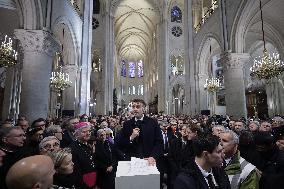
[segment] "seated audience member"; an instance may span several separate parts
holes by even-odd
[[[52,189],[63,189],[74,188],[74,184],[76,183],[75,176],[73,173],[73,168],[74,164],[72,160],[72,156],[71,151],[69,148],[65,148],[63,149],[59,149],[59,150],[48,153],[49,157],[50,156],[54,163],[54,167],[56,172],[54,175],[53,180],[53,185]]]
[[[112,143],[111,143],[107,140],[106,133],[104,129],[99,129],[97,132],[97,139],[96,144],[95,159],[97,167],[98,173],[98,186],[103,189],[114,189],[115,187],[115,174],[117,165],[116,152]]]
[[[6,181],[8,189],[48,189],[52,186],[53,180],[53,176],[55,172],[54,167],[54,165],[50,157],[42,155],[37,155],[35,156],[31,156],[20,160],[13,165],[9,170],[7,174]]]
[[[93,150],[88,144],[89,139],[90,141],[91,133],[91,126],[86,122],[81,122],[77,124],[76,123],[75,127],[75,131],[74,135],[76,139],[70,146],[70,147],[72,151],[72,159],[74,163],[74,174],[78,177],[78,181],[75,186],[77,188],[91,189],[95,187],[97,175],[96,174],[96,168],[94,158]]]
[[[45,137],[39,144],[39,146],[40,154],[45,155],[50,152],[56,151],[60,149],[60,141],[54,136],[48,136],[50,137]]]
[[[222,145],[224,149],[225,161],[225,171],[227,174],[229,178],[231,184],[231,188],[234,189],[258,189],[259,187],[259,179],[254,165],[253,165],[240,156],[240,152],[238,151],[239,137],[234,131],[228,130],[220,134],[221,142]]]
[[[258,121],[251,121],[249,124],[249,130],[252,132],[256,132],[260,129],[259,128],[260,125]]]
[[[50,126],[46,129],[47,135],[51,136],[55,136],[57,139],[61,141],[62,139],[62,130],[60,126],[58,125],[52,125]]]
[[[175,181],[174,188],[177,189],[208,189],[208,188],[212,189],[219,188],[226,189],[230,189],[230,183],[226,174],[222,168],[221,168],[223,160],[222,158],[222,154],[223,149],[221,145],[220,141],[218,137],[213,135],[207,135],[209,136],[199,138],[193,141],[192,145],[194,150],[195,158],[186,165],[185,169],[180,172],[177,177]]]
[[[270,132],[272,130],[272,126],[270,122],[268,121],[262,121],[260,124],[259,131],[268,132],[266,131]]]

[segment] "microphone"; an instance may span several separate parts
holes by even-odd
[[[137,120],[136,122],[135,120],[135,128],[138,128],[139,130],[139,136],[138,136],[134,139],[138,142],[141,137],[140,137],[142,129],[142,121],[141,120]]]

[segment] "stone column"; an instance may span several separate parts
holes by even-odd
[[[227,52],[221,55],[221,62],[223,66],[224,74],[224,82],[226,94],[225,98],[226,104],[226,111],[228,115],[234,116],[237,118],[239,118],[243,116],[246,117],[247,115],[246,101],[245,94],[244,73],[243,67],[245,66],[243,65],[248,63],[250,59],[250,55],[245,53],[233,53]]]
[[[93,4],[93,0],[84,0],[83,21],[82,35],[81,56],[82,56],[81,61],[80,90],[79,110],[80,108],[79,113],[82,114],[89,114],[89,109],[90,91],[90,87],[91,65],[91,60],[92,62],[91,56],[92,34],[92,26]]]
[[[193,45],[193,28],[192,7],[192,1],[190,0],[184,0],[185,14],[185,25],[184,23],[185,31],[184,33],[185,37],[185,80],[187,81],[185,87],[185,92],[186,96],[185,97],[186,101],[186,105],[185,107],[187,114],[194,115],[198,114],[197,108],[196,91],[195,70],[195,63],[193,53],[194,52]]]
[[[168,96],[168,88],[169,82],[168,75],[169,55],[169,50],[168,52],[169,47],[168,36],[168,28],[167,13],[165,10],[162,16],[161,14],[161,21],[159,29],[159,32],[160,42],[158,46],[160,50],[159,54],[159,58],[160,62],[158,64],[158,75],[159,77],[157,83],[158,81],[158,87],[157,85],[158,93],[158,112],[162,111],[167,114],[168,112],[167,102]]]
[[[46,118],[48,113],[50,88],[49,88],[52,65],[52,61],[54,57],[55,52],[59,50],[59,46],[57,42],[53,36],[48,32],[41,30],[32,30],[16,29],[15,34],[16,38],[20,40],[20,44],[22,48],[24,56],[23,57],[22,82],[22,86],[20,104],[20,114],[26,115],[31,122],[39,117]]]

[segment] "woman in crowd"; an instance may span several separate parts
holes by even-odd
[[[39,146],[40,154],[44,155],[49,153],[50,152],[56,151],[60,149],[60,141],[54,136],[48,136],[50,137],[45,137],[39,144]]]
[[[76,179],[72,173],[73,173],[73,168],[74,164],[72,160],[72,156],[71,151],[69,148],[63,148],[65,149],[60,149],[57,151],[50,152],[48,155],[50,156],[54,163],[54,167],[56,172],[53,178],[53,185],[52,189],[72,189],[74,188],[75,180]]]
[[[115,175],[117,164],[116,156],[116,152],[112,143],[107,139],[106,132],[104,129],[99,129],[97,133],[96,151],[95,156],[96,163],[98,171],[98,186],[102,189],[114,189],[115,187]]]

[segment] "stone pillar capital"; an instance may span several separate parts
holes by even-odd
[[[46,31],[42,30],[32,30],[16,29],[15,32],[16,39],[20,40],[20,46],[21,46],[24,53],[29,52],[36,52],[45,53],[49,56],[54,56],[55,52],[59,52],[60,46],[58,42],[53,35]]]
[[[236,53],[226,52],[222,54],[220,59],[222,66],[223,64],[224,71],[227,71],[229,69],[242,69],[245,63],[247,63],[250,59],[250,54],[246,53]]]

